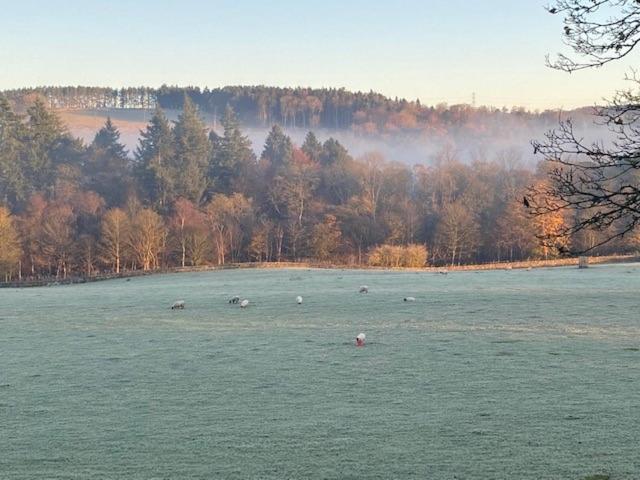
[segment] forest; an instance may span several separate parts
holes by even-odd
[[[221,90],[202,92],[197,102],[181,91],[179,101],[172,89],[155,91],[138,98],[140,108],[156,108],[132,153],[120,141],[120,133],[109,118],[88,145],[71,135],[45,96],[36,94],[29,103],[17,103],[11,92],[0,97],[0,274],[5,280],[97,275],[106,273],[249,262],[313,261],[331,264],[417,267],[549,258],[572,247],[585,249],[598,244],[603,232],[581,231],[552,245],[538,240],[551,237],[569,221],[564,212],[531,217],[522,201],[532,185],[543,192],[548,172],[524,167],[515,154],[504,153],[493,158],[477,158],[472,162],[460,162],[455,151],[443,149],[432,164],[411,166],[389,160],[374,151],[355,158],[333,137],[320,143],[312,129],[332,121],[354,123],[357,106],[348,111],[326,109],[327,98],[319,97],[320,112],[283,114],[281,101],[263,120],[273,124],[259,156],[255,154],[236,109],[246,113],[261,103],[257,98],[250,108],[229,100],[219,111],[220,132],[207,128],[199,113],[223,102],[218,96],[234,94]],[[629,236],[596,249],[596,253],[635,251],[637,240]],[[295,145],[280,125],[295,122],[310,128],[302,145]],[[351,102],[369,102],[366,109],[391,108],[381,95],[349,94]],[[109,97],[107,89],[84,92],[96,101],[119,102],[120,95]],[[182,109],[176,121],[168,121],[162,107]],[[26,102],[30,95],[22,91],[19,101]]]
[[[343,89],[284,88],[261,86],[227,86],[219,88],[180,87],[164,85],[157,89],[146,87],[111,88],[78,86],[74,87],[44,87],[10,90],[3,92],[16,111],[23,112],[39,97],[50,109],[73,110],[147,109],[179,110],[183,108],[185,97],[194,103],[200,113],[220,117],[228,106],[232,108],[243,125],[268,127],[275,123],[287,128],[328,129],[347,129],[361,135],[372,135],[406,133],[438,134],[455,127],[464,127],[466,134],[482,133],[488,129],[502,128],[503,136],[505,125],[519,126],[530,121],[548,125],[557,122],[559,111],[530,112],[521,107],[499,108],[466,104],[454,105],[440,104],[433,106],[422,105],[419,100],[392,99],[375,92],[353,92]],[[571,112],[574,118],[585,118],[584,112],[579,109]]]

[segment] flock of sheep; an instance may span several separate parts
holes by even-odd
[[[243,299],[241,300],[240,296],[234,296],[229,300],[229,304],[238,304],[242,308],[246,308],[249,304],[249,299]],[[170,307],[172,310],[181,309],[185,308],[185,300],[176,300]],[[364,333],[361,333],[356,336],[356,346],[364,346],[365,340],[366,337]],[[359,293],[364,294],[369,293],[369,287],[366,285],[364,285],[359,288]],[[403,302],[415,302],[415,297],[408,296],[410,297],[404,297]],[[299,305],[303,303],[303,296],[296,296],[296,303]]]

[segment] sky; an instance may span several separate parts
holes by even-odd
[[[561,18],[544,11],[545,0],[327,0],[317,1],[295,0],[209,0],[110,0],[2,0],[2,18],[0,22],[0,89],[48,85],[132,86],[191,85],[214,88],[229,85],[251,85],[325,87],[343,87],[350,90],[376,91],[391,97],[418,99],[426,105],[471,103],[474,92],[477,105],[522,106],[530,109],[569,108],[596,104],[627,85],[623,78],[639,60],[637,54],[603,68],[570,74],[545,67],[545,55],[563,51]]]

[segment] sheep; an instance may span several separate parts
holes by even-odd
[[[238,296],[234,296],[229,300],[229,304],[238,304],[240,301],[240,297]]]
[[[366,337],[364,333],[359,333],[356,337],[356,346],[360,347],[363,346],[364,346]]]
[[[184,309],[185,307],[185,301],[183,300],[177,300],[179,301],[175,301],[170,308],[173,310],[178,309]]]
[[[245,299],[240,302],[240,307],[242,308],[246,308],[248,306],[249,302],[249,300],[247,299]]]
[[[303,303],[303,299],[302,296],[297,296],[296,299],[297,304],[299,305]]]
[[[368,287],[367,285],[360,286],[359,293],[367,293],[369,292]]]
[[[410,297],[406,297],[402,300],[404,300],[404,302],[415,302],[415,297],[414,297],[408,296]]]

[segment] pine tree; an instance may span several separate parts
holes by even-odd
[[[210,139],[212,146],[212,154],[209,169],[209,175],[214,191],[229,194],[236,190],[249,193],[247,185],[251,185],[255,173],[256,159],[249,138],[242,133],[237,117],[231,107],[226,108],[222,121],[224,132],[223,136],[219,137],[212,132]]]
[[[314,162],[319,162],[322,154],[323,148],[321,143],[317,139],[313,132],[309,131],[306,136],[303,144],[301,150]]]
[[[290,138],[285,134],[280,126],[276,124],[271,129],[266,139],[264,149],[261,156],[261,160],[268,162],[273,168],[278,168],[290,164],[293,156],[293,146]]]
[[[25,201],[28,195],[28,187],[22,160],[24,151],[22,140],[26,132],[20,117],[13,112],[6,98],[0,94],[0,204],[3,203],[14,209],[19,202]]]
[[[185,96],[183,111],[174,126],[175,144],[175,163],[177,170],[175,186],[177,196],[182,196],[198,204],[202,201],[207,187],[207,172],[209,164],[210,145],[205,127],[198,114],[195,106],[189,97]]]
[[[109,116],[103,128],[99,130],[89,148],[88,157],[85,166],[85,172],[88,188],[100,194],[110,206],[121,205],[125,202],[127,194],[130,189],[129,160],[124,146],[119,142],[120,134],[118,130],[113,124]]]
[[[158,107],[145,130],[140,132],[141,138],[135,153],[135,173],[142,191],[143,198],[152,204],[161,211],[165,211],[175,199],[175,185],[178,173],[175,163],[175,140],[171,126],[163,111]]]
[[[55,170],[56,164],[66,161],[66,147],[70,144],[71,139],[59,118],[56,114],[48,110],[43,102],[38,98],[31,107],[27,109],[28,119],[26,136],[24,140],[25,150],[23,170],[31,192],[49,189],[55,181]]]
[[[320,162],[324,165],[335,165],[333,164],[341,165],[347,162],[350,158],[349,154],[346,148],[336,140],[332,138],[327,139],[322,146],[322,152],[320,156]]]

